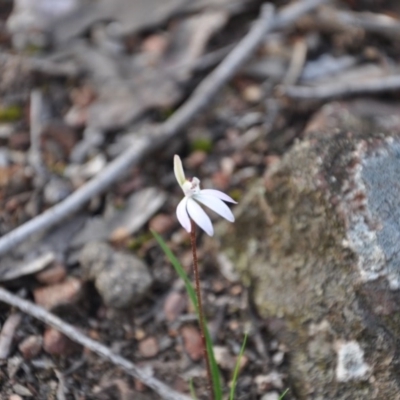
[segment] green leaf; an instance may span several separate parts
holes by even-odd
[[[191,282],[182,266],[160,235],[155,232],[156,231],[151,230],[156,240],[175,269],[177,273],[184,282],[185,283],[185,287],[189,297],[195,308],[197,315],[199,315],[199,311],[197,301],[196,293]],[[206,345],[209,356],[210,357],[211,371],[214,391],[216,400],[222,400],[222,387],[220,377],[220,372],[217,363],[215,359],[213,347],[207,324],[205,323],[204,329],[205,333]]]
[[[15,105],[11,105],[7,107],[0,107],[0,122],[14,122],[18,120],[22,117],[22,108],[19,106]]]
[[[189,278],[188,277],[185,271],[178,260],[169,248],[165,242],[159,234],[152,230],[151,231],[155,238],[169,260],[175,269],[181,279],[184,281],[187,293],[195,308],[198,313],[197,297],[194,289]]]
[[[281,395],[278,400],[282,400],[287,393],[288,393],[289,389],[289,388],[285,390]]]
[[[233,376],[231,388],[230,393],[230,400],[234,400],[234,396],[237,383],[237,381],[240,369],[240,365],[242,357],[243,356],[246,344],[247,343],[248,333],[246,333],[240,350],[236,364]]]
[[[198,137],[193,140],[190,147],[192,151],[202,151],[208,153],[210,153],[213,147],[213,143],[211,139],[207,137]]]

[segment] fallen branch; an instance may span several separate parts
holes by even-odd
[[[372,94],[390,91],[400,90],[400,75],[392,75],[392,76],[376,78],[372,78],[366,81],[346,83],[336,83],[324,84],[316,87],[296,86],[291,86],[283,87],[281,91],[284,95],[294,99],[314,99],[323,100],[340,97],[345,97],[362,94]]]
[[[64,60],[56,61],[49,58],[30,57],[28,56],[18,55],[2,52],[0,52],[0,63],[12,63],[17,65],[21,65],[29,71],[34,72],[39,72],[50,76],[75,77],[79,76],[81,72],[77,66],[72,62],[67,62]]]
[[[66,323],[56,316],[43,308],[34,304],[15,295],[0,287],[0,301],[8,304],[55,328],[75,342],[81,345],[125,370],[129,374],[138,379],[150,388],[160,395],[160,397],[166,400],[190,400],[190,398],[173,390],[157,379],[152,376],[147,372],[139,368],[134,364],[128,360],[112,352],[109,348],[98,342],[89,338],[71,325]],[[16,319],[19,314],[14,314]]]
[[[390,17],[389,15],[372,13],[373,12],[362,12],[340,11],[336,11],[336,18],[343,24],[349,26],[355,27],[359,27],[366,30],[366,31],[383,34],[391,39],[398,39],[400,34],[400,24],[397,18]]]
[[[72,194],[68,198],[0,238],[0,255],[3,255],[25,240],[33,234],[49,229],[80,209],[92,198],[103,192],[123,176],[125,172],[143,160],[151,152],[161,147],[179,133],[201,110],[205,108],[219,91],[236,73],[244,63],[254,52],[263,40],[268,32],[288,26],[300,17],[317,6],[326,2],[326,0],[304,0],[287,7],[272,19],[272,6],[267,4],[263,7],[260,17],[249,32],[228,55],[202,82],[187,101],[164,123],[152,132],[148,132],[144,135],[139,136],[137,142],[115,159],[98,175]]]
[[[360,28],[368,32],[376,33],[384,36],[391,40],[398,40],[400,35],[400,25],[399,20],[388,15],[369,12],[357,12],[345,10],[339,11],[333,8],[328,7],[320,11],[316,17],[316,23],[322,25],[334,28],[340,30],[352,28]]]

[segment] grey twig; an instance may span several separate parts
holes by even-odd
[[[263,7],[260,17],[249,32],[228,55],[201,83],[186,102],[164,123],[152,132],[147,133],[139,138],[134,144],[112,162],[97,176],[88,182],[65,200],[0,238],[0,255],[3,255],[35,233],[51,228],[78,210],[93,197],[98,195],[123,176],[125,172],[144,159],[150,152],[159,148],[181,132],[184,127],[203,109],[209,104],[212,99],[227,82],[231,79],[244,63],[254,52],[270,31],[290,25],[300,17],[319,5],[325,3],[327,0],[304,0],[287,7],[272,19],[273,7],[267,4]]]
[[[366,31],[380,34],[392,40],[398,40],[400,33],[400,24],[398,19],[382,14],[367,12],[339,11],[333,8],[328,7],[322,10],[316,17],[317,23],[326,25],[340,30],[357,27]]]
[[[41,147],[41,137],[43,133],[43,97],[40,90],[36,89],[31,92],[30,101],[30,131],[31,145],[29,153],[29,161],[35,172],[35,183],[37,188],[42,189],[48,177],[48,174],[43,162]]]
[[[363,94],[381,93],[382,92],[400,90],[400,75],[386,76],[388,77],[373,78],[365,81],[346,83],[330,83],[314,87],[298,86],[289,86],[282,89],[283,94],[294,99],[313,99],[324,100],[332,98],[342,97]]]
[[[22,316],[20,313],[12,313],[7,319],[3,325],[0,335],[0,359],[5,359],[9,356],[13,341],[15,332],[21,322]]]
[[[297,40],[293,47],[292,57],[291,58],[289,67],[283,80],[284,85],[294,84],[297,82],[303,70],[306,59],[308,49],[306,40],[302,39]]]
[[[15,295],[0,287],[0,301],[8,304],[55,328],[71,339],[119,367],[125,370],[126,372],[142,382],[147,386],[155,391],[162,399],[169,400],[190,400],[190,398],[173,390],[163,383],[138,367],[128,360],[112,352],[109,348],[98,342],[89,338],[71,325],[64,322],[59,318],[45,309]],[[18,314],[15,314],[16,318]]]
[[[0,52],[0,63],[5,63],[10,62],[18,65],[22,65],[25,70],[39,72],[52,76],[59,76],[74,77],[78,76],[81,72],[77,66],[73,62],[69,61],[62,60],[58,62],[53,60],[50,58],[46,58],[32,57],[12,54],[4,52]]]

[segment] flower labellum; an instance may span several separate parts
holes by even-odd
[[[211,189],[200,189],[200,180],[194,177],[190,180],[187,180],[184,173],[181,160],[179,156],[175,154],[174,159],[174,170],[175,176],[184,193],[185,197],[179,203],[176,211],[179,222],[187,232],[191,232],[191,219],[210,236],[213,236],[214,230],[210,219],[203,209],[200,207],[199,203],[203,204],[230,222],[234,222],[234,216],[229,208],[223,201],[237,204],[231,197],[220,191]]]

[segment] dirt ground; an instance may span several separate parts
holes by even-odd
[[[141,162],[130,168],[77,211],[44,233],[36,233],[2,255],[0,262],[0,279],[2,287],[49,310],[87,335],[140,366],[178,392],[188,393],[191,379],[199,398],[207,398],[205,372],[197,322],[183,285],[149,231],[159,231],[191,277],[192,265],[189,235],[180,226],[174,213],[182,193],[173,176],[173,154],[181,155],[187,175],[201,178],[202,187],[223,190],[239,202],[248,187],[269,169],[301,135],[311,115],[330,99],[352,96],[382,96],[396,101],[400,87],[385,85],[385,78],[399,76],[400,7],[396,1],[348,1],[327,2],[268,34],[250,59],[186,127],[160,148],[150,149]],[[155,125],[164,123],[186,102],[194,90],[240,41],[259,16],[261,1],[199,1],[189,6],[183,1],[171,1],[166,8],[161,1],[131,3],[119,0],[111,7],[104,1],[1,1],[0,6],[0,234],[5,235],[63,201],[96,176],[100,176],[111,162]],[[77,344],[35,318],[0,303],[0,398],[6,400],[33,399],[156,399],[161,398],[117,366]],[[233,266],[206,247],[199,229],[198,246],[205,310],[227,393],[245,331],[249,333],[236,393],[237,400],[276,400],[287,387],[286,400],[296,399],[287,371],[291,351],[270,334],[272,321],[260,319],[252,302],[251,282],[237,275]],[[109,251],[141,260],[152,281],[148,289],[136,298],[109,300],[112,288],[103,286],[83,267],[82,248],[93,242],[109,243]],[[276,14],[289,2],[275,1]],[[94,264],[103,262],[99,252]],[[364,89],[371,82],[375,83],[373,89]]]

